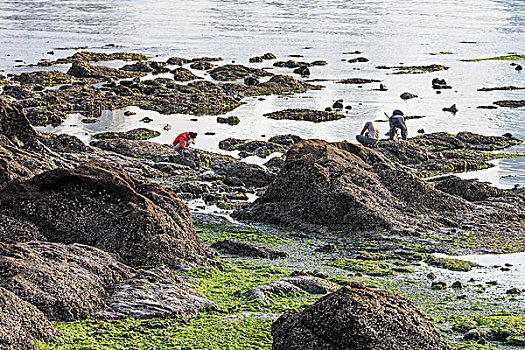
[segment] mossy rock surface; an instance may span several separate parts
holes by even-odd
[[[144,128],[135,129],[125,132],[105,132],[94,134],[93,138],[100,140],[107,139],[117,139],[140,140],[145,140],[160,136],[160,132]]]
[[[331,121],[341,119],[345,117],[344,115],[329,111],[322,111],[307,109],[285,109],[285,110],[268,113],[263,115],[266,117],[279,120],[284,119],[292,120],[318,122]]]
[[[485,61],[504,60],[524,60],[525,58],[525,54],[521,54],[515,55],[517,54],[514,54],[510,55],[505,55],[492,57],[486,58],[463,59],[460,61],[467,62],[474,62]]]

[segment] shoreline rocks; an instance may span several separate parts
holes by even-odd
[[[60,334],[47,319],[42,312],[32,305],[21,299],[11,292],[1,287],[0,288],[0,348],[8,350],[21,350],[32,349],[35,339],[51,341]]]
[[[450,221],[456,215],[470,207],[468,202],[441,192],[403,169],[396,166],[378,152],[367,148],[348,143],[329,143],[318,140],[306,140],[292,147],[288,152],[285,163],[278,177],[257,200],[237,210],[232,214],[237,218],[261,221],[285,226],[302,227],[312,230],[342,231],[346,233],[384,229],[394,230],[435,227],[441,225],[440,217],[447,216]]]
[[[424,314],[410,301],[386,291],[376,291],[356,282],[352,282],[335,292],[321,298],[311,306],[300,312],[288,311],[272,324],[273,350],[314,350],[318,349],[335,350],[346,349],[383,350],[448,350],[452,349],[440,336]]]
[[[35,225],[47,240],[66,243],[80,243],[94,246],[118,254],[123,261],[135,266],[154,264],[165,264],[173,268],[205,264],[213,255],[203,243],[197,238],[188,208],[184,204],[172,191],[159,185],[134,180],[124,171],[104,164],[88,163],[72,169],[59,169],[47,171],[28,180],[18,180],[7,184],[0,192],[0,214]]]

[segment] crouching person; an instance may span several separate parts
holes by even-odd
[[[172,146],[175,151],[178,151],[179,155],[183,155],[184,153],[188,153],[192,144],[195,144],[195,140],[197,136],[197,132],[185,132],[178,135],[173,142]]]
[[[379,128],[371,121],[369,121],[365,123],[364,127],[359,135],[356,136],[357,141],[363,145],[369,147],[374,147],[377,143],[379,139]]]

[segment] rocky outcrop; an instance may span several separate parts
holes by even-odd
[[[197,238],[189,210],[179,198],[170,190],[156,184],[133,180],[126,171],[107,165],[94,163],[88,163],[73,169],[56,169],[35,176],[28,180],[13,181],[0,190],[0,214],[35,225],[47,240],[66,243],[81,243],[97,247],[106,251],[118,254],[123,261],[134,266],[157,264],[163,264],[175,268],[206,263],[213,253]]]
[[[438,226],[442,217],[446,215],[448,223],[460,212],[470,207],[466,201],[442,192],[411,174],[403,168],[395,165],[380,153],[364,147],[348,143],[329,143],[318,140],[306,140],[292,147],[288,152],[285,164],[277,178],[259,199],[233,213],[235,217],[316,230],[333,230],[346,232],[369,231],[388,229],[400,230]]]
[[[337,120],[346,117],[343,115],[338,113],[326,111],[322,111],[307,109],[285,109],[285,110],[268,113],[263,115],[267,118],[280,120],[282,119],[303,121],[320,122]]]
[[[111,79],[131,78],[144,73],[128,72],[108,67],[102,66],[97,66],[91,65],[86,61],[74,61],[71,66],[67,73],[68,75],[79,78]]]
[[[250,242],[225,239],[226,240],[219,241],[212,244],[211,247],[219,250],[226,253],[240,255],[242,256],[259,257],[271,259],[283,258],[288,256],[287,252],[279,250],[271,246]]]
[[[106,318],[141,317],[157,317],[176,314],[183,315],[194,314],[205,308],[217,308],[216,304],[187,288],[181,279],[175,276],[169,268],[162,266],[137,270],[118,261],[116,256],[92,247],[78,244],[67,245],[59,243],[41,242],[33,242],[14,244],[0,243],[0,286],[9,290],[25,301],[35,306],[52,320],[68,321],[89,317]]]
[[[410,301],[386,291],[377,291],[366,287],[356,282],[352,282],[347,286],[342,288],[336,292],[320,298],[316,303],[300,312],[289,311],[284,314],[272,325],[273,350],[341,350],[345,349],[366,350],[448,350],[452,349],[440,336],[424,314]]]
[[[33,348],[34,339],[51,340],[60,334],[37,308],[21,299],[11,292],[1,287],[0,288],[0,349],[7,350],[24,350]]]
[[[441,132],[417,136],[410,139],[406,142],[399,142],[388,140],[379,140],[376,149],[384,154],[389,158],[410,168],[418,175],[424,177],[433,176],[453,172],[460,172],[483,169],[494,166],[489,161],[498,158],[506,157],[505,153],[487,153],[486,151],[502,150],[522,143],[522,141],[511,136],[488,136],[480,135],[469,132],[460,132],[456,135]]]
[[[220,66],[210,71],[210,75],[213,79],[221,81],[231,81],[245,78],[249,76],[257,78],[267,76],[271,76],[274,74],[262,69],[254,68],[241,65],[228,64],[226,65]]]
[[[326,294],[335,291],[337,285],[324,279],[311,276],[295,276],[293,277],[288,277],[275,280],[267,284],[260,285],[253,288],[248,291],[247,295],[255,299],[264,300],[268,299],[268,294],[287,295],[302,294],[306,293],[311,294]]]
[[[18,178],[26,178],[43,171],[55,168],[58,166],[66,166],[60,159],[46,156],[54,153],[41,142],[37,133],[31,126],[20,105],[0,98],[0,187],[7,181]]]
[[[9,290],[25,301],[35,306],[49,318],[55,320],[72,320],[80,318],[92,317],[97,313],[107,308],[105,300],[109,288],[120,281],[133,277],[135,270],[119,262],[110,254],[95,248],[79,244],[67,245],[58,243],[42,242],[33,242],[13,244],[0,243],[0,286]]]
[[[487,183],[481,182],[475,179],[462,179],[454,175],[450,175],[433,180],[437,189],[452,195],[460,197],[472,202],[479,201],[483,201],[491,197],[499,197],[503,195],[505,191],[494,187]]]

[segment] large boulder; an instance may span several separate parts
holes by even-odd
[[[33,242],[13,244],[0,243],[0,286],[9,290],[25,301],[35,306],[52,320],[68,321],[90,317],[116,318],[129,317],[157,317],[175,314],[194,314],[204,308],[217,307],[215,303],[204,298],[185,286],[182,280],[175,275],[169,268],[162,266],[137,270],[118,261],[114,255],[92,247],[78,244],[67,245],[60,243],[33,241]]]
[[[311,306],[301,312],[289,311],[282,315],[272,326],[273,350],[344,350],[348,349],[357,350],[448,350],[452,348],[446,344],[426,317],[412,302],[386,291],[377,291],[364,286],[356,282],[351,284],[321,298]]]
[[[20,105],[0,98],[0,187],[6,182],[18,178],[26,178],[43,171],[53,169],[59,166],[66,166],[62,160],[52,151],[47,146],[41,142],[37,133],[31,126]]]
[[[109,252],[117,253],[124,262],[134,266],[164,264],[172,268],[197,265],[205,263],[214,255],[197,237],[189,210],[173,191],[159,185],[132,179],[126,171],[105,164],[87,163],[73,169],[56,169],[45,172],[27,180],[15,180],[9,183],[0,190],[0,214],[36,226],[46,240],[65,243],[79,243],[94,246]]]
[[[491,197],[499,197],[503,195],[504,191],[490,185],[489,183],[481,182],[476,179],[462,179],[453,175],[449,175],[434,180],[435,186],[438,189],[449,194],[457,196],[473,202],[478,201],[483,201]]]
[[[5,350],[24,350],[33,348],[34,339],[51,340],[59,334],[46,317],[34,306],[21,299],[11,292],[1,287],[0,288],[0,349]]]
[[[329,143],[319,140],[308,140],[295,145],[288,152],[285,164],[276,179],[259,199],[235,212],[234,216],[244,219],[249,219],[316,230],[333,230],[346,232],[388,230],[410,230],[420,227],[425,228],[438,226],[441,222],[450,223],[458,213],[469,208],[469,204],[462,199],[445,194],[410,173],[404,168],[391,162],[380,153],[371,149],[348,143]]]
[[[122,280],[130,278],[134,275],[135,270],[117,261],[113,255],[92,247],[77,244],[69,245],[48,242],[34,241],[33,242],[12,244],[0,243],[0,286],[9,290],[25,301],[35,306],[49,318],[55,320],[71,320],[82,318],[91,317],[107,308],[105,301],[108,289]]]

